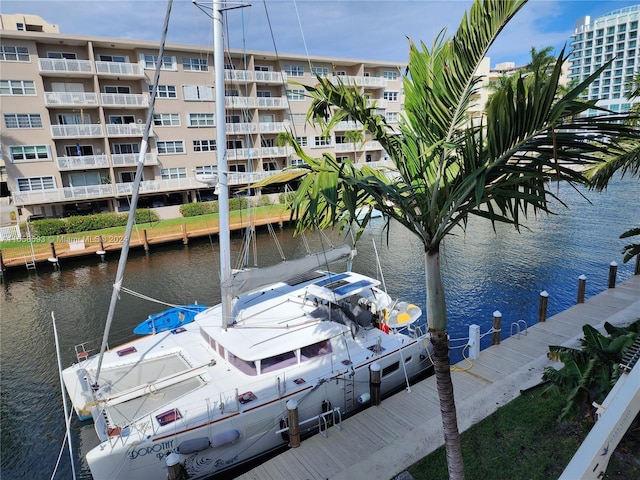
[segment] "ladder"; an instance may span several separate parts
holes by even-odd
[[[355,392],[353,376],[346,374],[344,376],[344,397],[345,413],[351,412],[355,407]]]

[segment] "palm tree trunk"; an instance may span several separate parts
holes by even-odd
[[[441,276],[438,246],[434,251],[425,252],[426,283],[427,291],[427,319],[429,327],[430,339],[433,349],[433,359],[442,420],[449,475],[450,480],[464,480],[464,471],[459,430],[458,432],[456,409],[451,374],[449,352],[449,341],[446,331],[446,305]]]

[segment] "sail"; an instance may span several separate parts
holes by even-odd
[[[302,258],[293,260],[287,260],[271,266],[257,269],[249,269],[236,272],[222,285],[225,290],[235,296],[255,290],[265,285],[272,284],[277,281],[283,281],[313,270],[325,265],[347,260],[352,256],[352,251],[350,245],[344,245],[330,250],[308,255]]]

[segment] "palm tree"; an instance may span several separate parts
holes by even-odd
[[[552,54],[553,50],[553,46],[548,46],[538,51],[533,45],[530,50],[531,59],[528,65],[527,63],[526,70],[529,72],[546,72],[553,67],[551,66],[556,63],[556,58]]]
[[[338,164],[329,153],[318,159],[309,157],[294,143],[297,153],[304,161],[301,184],[294,197],[292,213],[298,230],[334,225],[346,211],[354,219],[357,207],[369,202],[421,239],[424,249],[427,318],[438,390],[450,479],[463,479],[464,475],[450,367],[446,304],[440,266],[440,247],[445,238],[459,227],[464,230],[471,215],[519,227],[528,213],[549,212],[548,198],[554,196],[547,181],[551,170],[560,181],[580,182],[585,180],[579,169],[571,168],[595,162],[600,157],[614,157],[623,154],[617,139],[632,138],[640,142],[640,132],[620,123],[620,117],[578,118],[578,114],[591,108],[593,104],[577,100],[579,92],[598,75],[599,71],[560,99],[555,99],[564,56],[564,51],[550,74],[534,73],[535,78],[526,85],[521,77],[515,87],[494,94],[481,125],[470,122],[466,111],[480,81],[475,72],[497,35],[524,4],[523,0],[476,0],[453,37],[449,38],[443,30],[431,48],[411,42],[407,72],[404,78],[405,112],[394,132],[357,89],[321,78],[316,86],[306,88],[313,100],[310,113],[328,133],[338,121],[349,118],[359,121],[382,146],[393,161],[396,170],[392,176],[363,164],[361,169],[348,162]],[[275,176],[268,183],[283,181]]]

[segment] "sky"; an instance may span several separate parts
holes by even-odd
[[[341,0],[253,0],[251,7],[231,10],[228,14],[228,45],[233,48],[289,53],[406,63],[408,55],[408,38],[430,46],[438,33],[446,27],[448,34],[453,34],[472,2],[468,0]],[[141,40],[159,41],[167,4],[166,0],[1,0],[0,13],[19,13],[40,15],[45,21],[58,25],[61,33]],[[538,50],[552,45],[556,54],[569,42],[577,20],[588,14],[593,19],[617,9],[640,3],[640,0],[530,0],[516,15],[501,33],[489,52],[492,66],[500,62],[512,61],[519,65],[529,62],[531,46]],[[189,0],[174,0],[167,41],[207,47],[212,47],[212,30],[210,18],[211,3],[201,3],[200,8]]]

